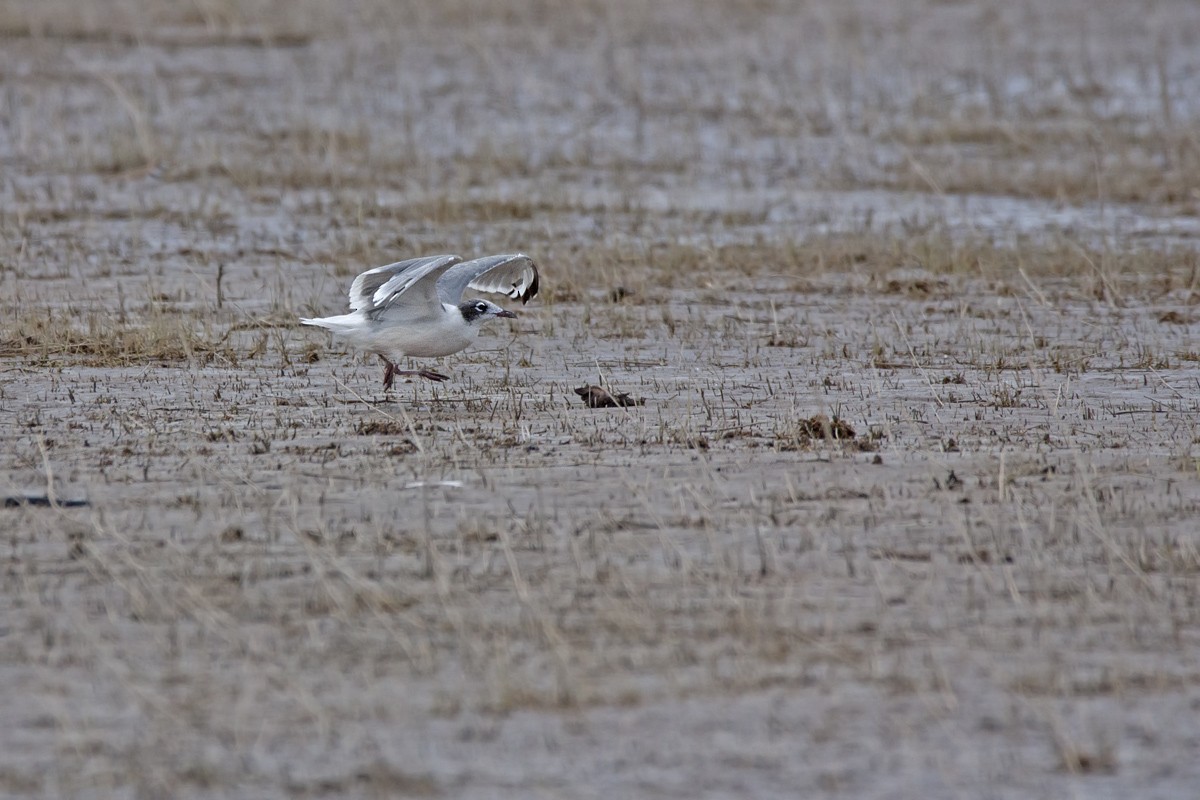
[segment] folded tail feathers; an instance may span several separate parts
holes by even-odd
[[[321,318],[300,318],[299,322],[304,325],[316,326],[337,332],[350,328],[357,327],[361,322],[355,314]]]

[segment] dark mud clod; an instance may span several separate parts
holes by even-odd
[[[847,422],[836,416],[831,418],[824,414],[817,414],[809,418],[800,420],[792,427],[779,436],[781,450],[809,449],[818,440],[839,442],[848,448],[864,452],[872,452],[877,450],[879,445],[876,436],[870,433],[858,438],[856,432]]]
[[[232,525],[227,527],[220,533],[218,538],[221,543],[231,543],[243,541],[246,538],[244,530],[241,526]]]
[[[402,435],[408,433],[408,426],[398,421],[389,419],[385,420],[378,420],[372,419],[357,422],[354,429],[356,434],[364,436],[380,435],[389,436]]]
[[[950,471],[948,475],[944,481],[940,481],[934,477],[934,484],[937,489],[954,490],[962,487],[964,483],[955,473],[954,471]]]
[[[614,395],[600,386],[590,385],[574,389],[575,393],[579,395],[584,403],[591,408],[609,408],[638,406],[646,404],[644,398],[635,399],[624,393]]]
[[[854,430],[849,424],[837,417],[831,419],[823,414],[817,414],[800,423],[800,432],[811,438],[821,438],[839,440],[853,440],[856,434]]]
[[[86,507],[90,505],[90,501],[83,499],[52,499],[45,495],[18,495],[5,497],[3,505],[7,508],[11,508],[23,506],[46,507],[55,506],[65,508]]]

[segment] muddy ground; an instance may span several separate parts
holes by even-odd
[[[1200,259],[1200,76],[1193,57],[1200,19],[1191,3],[991,2],[604,2],[74,3],[15,0],[0,8],[0,467],[3,590],[0,594],[0,795],[47,797],[532,797],[1193,798],[1200,781]],[[453,374],[448,384],[402,383],[384,393],[379,364],[295,323],[298,315],[341,313],[350,278],[367,267],[427,252],[485,253],[528,251],[543,267],[543,295],[459,356],[423,365]],[[594,383],[645,403],[590,410],[572,390]]]

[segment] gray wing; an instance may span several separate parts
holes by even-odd
[[[430,259],[407,269],[393,277],[376,291],[374,297],[375,307],[364,313],[372,320],[388,320],[403,324],[412,324],[436,319],[443,314],[443,303],[438,295],[437,283],[442,274],[458,261],[457,257]]]
[[[414,258],[375,268],[358,275],[352,283],[349,292],[349,302],[351,310],[368,313],[380,306],[396,290],[384,288],[392,281],[429,265],[454,264],[462,260],[456,255],[439,255]]]
[[[466,288],[481,292],[502,294],[525,303],[539,292],[539,275],[537,266],[528,255],[512,254],[488,256],[456,264],[445,271],[437,282],[437,289],[442,301],[458,305]]]

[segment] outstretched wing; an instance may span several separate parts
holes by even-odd
[[[437,286],[440,277],[458,261],[457,257],[452,256],[438,259],[431,259],[408,269],[392,278],[377,290],[374,297],[377,305],[365,314],[370,318],[377,320],[390,320],[410,325],[436,320],[444,314],[443,303],[438,293]]]
[[[537,266],[528,255],[512,254],[488,256],[456,264],[443,273],[437,283],[437,290],[443,302],[458,304],[465,290],[470,289],[481,292],[502,294],[525,303],[539,292],[539,275]]]
[[[418,270],[423,276],[431,268],[455,264],[462,260],[456,255],[439,255],[414,258],[375,268],[358,275],[352,283],[349,292],[349,302],[351,310],[369,313],[382,305],[392,295],[408,284],[410,278],[414,280],[419,279]]]

